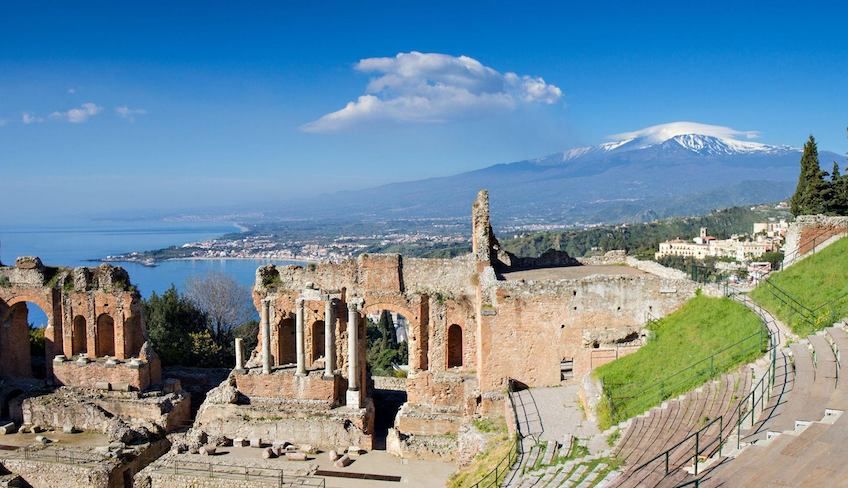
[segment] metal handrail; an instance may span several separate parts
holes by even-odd
[[[516,435],[513,437],[509,452],[499,461],[497,465],[469,488],[486,488],[498,486],[503,477],[510,472],[513,466],[519,458],[519,454],[523,454],[523,449],[518,421],[517,409],[512,397],[513,390],[513,378],[507,378],[507,393],[516,423]],[[506,461],[506,468],[501,470],[502,466]],[[487,481],[492,474],[494,477],[491,481]]]

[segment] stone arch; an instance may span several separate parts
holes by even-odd
[[[72,354],[74,356],[88,352],[87,345],[87,325],[86,320],[82,315],[78,315],[73,318],[72,327]]]
[[[295,319],[292,317],[287,317],[282,319],[278,325],[276,365],[281,365],[296,363],[296,340]]]
[[[114,320],[108,313],[104,313],[97,316],[96,327],[96,338],[95,353],[96,357],[111,356],[115,356],[115,331]]]
[[[313,321],[311,328],[311,361],[313,362],[325,356],[325,323],[323,320]]]
[[[401,315],[407,320],[407,332],[408,364],[411,371],[428,370],[428,341],[427,332],[421,325],[425,318],[412,311],[417,305],[405,298],[394,300],[383,298],[381,300],[371,303],[366,302],[362,310],[362,316],[379,311],[393,312]]]
[[[0,374],[7,377],[43,377],[42,373],[46,374],[48,344],[47,329],[52,326],[53,318],[52,310],[43,298],[33,295],[21,295],[9,299],[4,308],[0,329]],[[45,331],[45,356],[41,358],[33,358],[31,351],[29,325],[29,305],[33,305],[39,308],[46,318]],[[34,374],[33,362],[37,362],[38,375]]]
[[[462,367],[463,365],[463,331],[461,326],[457,324],[451,324],[448,328],[447,353],[447,368]]]

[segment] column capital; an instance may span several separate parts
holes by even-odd
[[[359,310],[359,305],[358,303],[349,301],[348,303],[347,301],[347,307],[349,311],[358,312]]]
[[[297,307],[303,307],[305,303],[306,299],[304,297],[300,296],[296,298],[295,303]]]

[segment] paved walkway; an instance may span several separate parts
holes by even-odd
[[[562,442],[565,437],[571,436],[581,439],[582,443],[588,447],[592,455],[598,454],[609,449],[605,438],[594,423],[587,419],[579,399],[579,385],[575,380],[562,382],[562,386],[542,388],[532,388],[528,390],[533,397],[538,408],[542,431],[538,438],[542,440]]]

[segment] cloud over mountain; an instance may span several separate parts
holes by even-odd
[[[553,104],[562,97],[561,88],[546,82],[543,78],[510,72],[502,73],[468,56],[456,56],[434,53],[413,52],[400,53],[393,57],[369,58],[360,60],[354,68],[358,71],[375,75],[367,85],[365,93],[343,107],[303,126],[302,130],[309,132],[330,132],[342,130],[361,123],[377,121],[416,123],[428,123],[443,122],[457,118],[500,110],[511,110],[522,104]]]

